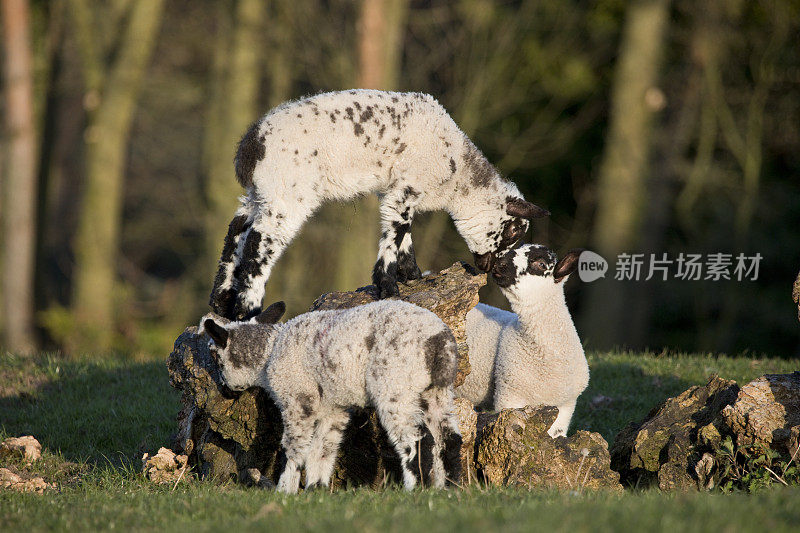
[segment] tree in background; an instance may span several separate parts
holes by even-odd
[[[653,114],[663,106],[663,94],[657,86],[661,72],[669,10],[669,0],[638,0],[629,4],[611,94],[611,108],[608,132],[597,181],[597,204],[592,239],[593,247],[613,265],[618,253],[637,251],[644,213],[648,208],[647,183],[652,135]],[[608,347],[621,338],[621,334],[638,311],[630,308],[630,293],[626,285],[614,283],[609,279],[594,284],[589,293],[586,335],[596,347]]]
[[[403,38],[409,0],[362,0],[358,27],[356,87],[366,89],[397,90],[401,67]],[[373,194],[344,206],[335,206],[339,210],[339,227],[347,233],[340,242],[334,282],[335,289],[348,289],[370,283],[371,270],[377,255],[377,245],[380,229],[378,200]]]
[[[85,132],[85,179],[80,216],[74,248],[75,256],[72,311],[76,325],[67,343],[72,350],[106,351],[111,346],[115,323],[114,301],[118,244],[122,220],[121,212],[126,159],[125,155],[138,94],[158,33],[164,0],[127,0],[112,2],[110,17],[103,20],[104,34],[97,30],[98,9],[87,0],[69,0],[82,63],[85,86],[84,102],[89,117]]]
[[[221,251],[228,224],[232,218],[242,191],[233,171],[233,160],[237,143],[249,125],[261,115],[260,85],[262,78],[261,60],[264,41],[260,36],[265,32],[266,4],[261,0],[219,1],[217,13],[217,33],[213,59],[208,108],[206,116],[204,155],[206,169],[205,196],[207,215],[205,227],[208,267],[202,270],[206,275],[209,292],[216,262]]]
[[[33,75],[29,7],[27,0],[3,0],[1,14],[3,26],[5,93],[5,117],[4,124],[8,137],[7,167],[3,182],[3,268],[2,301],[4,344],[10,350],[18,352],[31,352],[35,347],[33,324],[34,278],[36,179],[36,132],[34,110]]]

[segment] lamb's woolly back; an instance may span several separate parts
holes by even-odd
[[[588,384],[588,368],[580,339],[570,315],[564,296],[564,281],[576,267],[580,251],[572,251],[559,263],[552,251],[541,245],[524,245],[501,256],[491,274],[511,304],[514,314],[487,306],[477,306],[467,314],[467,338],[470,350],[471,374],[455,393],[476,403],[485,403],[488,398],[495,409],[522,407],[526,405],[552,405],[559,408],[559,415],[551,430],[551,436],[566,432],[577,398]]]

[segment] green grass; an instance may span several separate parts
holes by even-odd
[[[41,495],[0,492],[0,530],[69,530],[122,529],[153,530],[219,530],[225,528],[263,529],[271,531],[323,530],[328,531],[372,531],[529,530],[580,531],[634,528],[638,530],[707,531],[790,530],[800,524],[800,489],[777,489],[754,494],[666,494],[655,490],[623,493],[582,493],[504,489],[401,492],[357,490],[331,494],[316,492],[290,497],[256,489],[196,483],[175,488],[153,486],[138,473],[141,454],[168,445],[178,407],[178,394],[170,388],[164,361],[135,362],[118,359],[89,362],[68,362],[49,355],[30,360],[7,355],[0,356],[0,437],[33,433],[47,450],[42,461],[33,465],[32,472],[59,483],[61,489]],[[580,400],[572,428],[598,431],[609,441],[628,421],[640,419],[659,401],[705,381],[711,373],[743,383],[764,373],[793,371],[800,368],[798,360],[758,359],[703,356],[606,353],[590,355],[591,384]],[[601,395],[611,400],[591,402]]]

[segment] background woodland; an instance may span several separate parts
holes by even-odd
[[[502,173],[513,178],[528,199],[551,210],[551,218],[535,222],[529,240],[548,244],[561,253],[574,246],[593,249],[611,262],[606,278],[587,285],[572,279],[567,295],[586,346],[753,353],[788,359],[800,355],[800,337],[790,291],[800,265],[800,6],[797,0],[607,0],[554,2],[545,0],[295,0],[2,0],[0,38],[3,68],[0,135],[2,344],[7,350],[59,349],[73,355],[121,352],[137,357],[165,357],[178,333],[205,313],[221,242],[241,191],[232,172],[236,144],[249,123],[280,102],[315,92],[356,87],[433,93]],[[375,197],[321,208],[286,252],[267,284],[267,301],[286,300],[289,316],[305,311],[319,293],[367,285],[376,255],[379,229]],[[614,281],[614,260],[619,252],[652,254],[725,253],[763,256],[757,281]],[[435,271],[472,256],[444,213],[419,216],[413,230],[420,268]],[[495,286],[481,291],[484,302],[508,307]]]

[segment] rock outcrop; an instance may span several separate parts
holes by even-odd
[[[735,382],[713,377],[703,386],[692,387],[677,397],[668,399],[654,409],[640,423],[631,423],[618,434],[611,448],[611,463],[614,470],[618,471],[624,484],[642,487],[655,485],[664,490],[684,490],[709,488],[719,484],[715,457],[724,438],[730,437],[737,447],[760,445],[774,450],[788,458],[796,454],[800,441],[800,371],[790,374],[766,375],[754,380],[740,388]]]
[[[497,413],[478,413],[474,450],[475,452],[473,465],[479,479],[493,485],[520,485],[529,487],[569,489],[574,490],[607,488],[620,490],[619,475],[610,469],[610,460],[608,444],[598,433],[579,431],[569,437],[552,438],[546,433],[555,420],[558,412],[555,407],[526,407],[522,409],[505,409]]]
[[[785,453],[794,454],[798,445],[798,432],[800,432],[800,370],[790,374],[768,374],[752,381],[740,389],[733,404],[724,407],[720,413],[723,428],[735,438],[734,442],[739,446],[746,446],[759,443]]]

